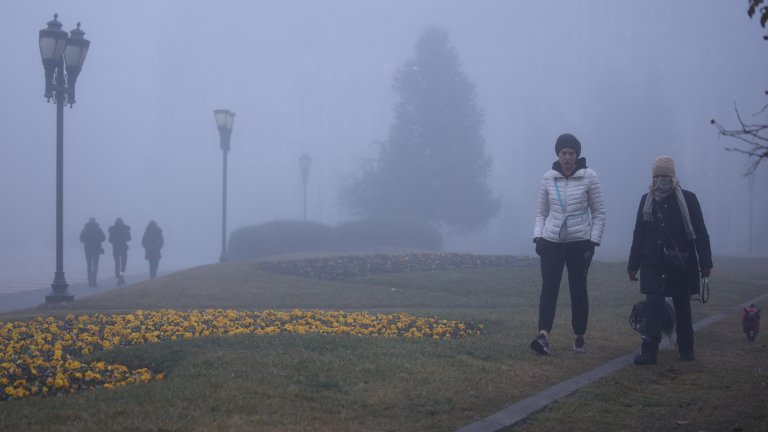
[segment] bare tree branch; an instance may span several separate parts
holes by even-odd
[[[719,135],[735,139],[747,145],[749,148],[728,147],[724,150],[737,152],[747,155],[749,159],[756,158],[749,166],[744,175],[748,176],[754,173],[762,161],[768,158],[768,125],[764,124],[745,124],[735,103],[734,102],[734,109],[738,120],[741,127],[736,129],[727,129],[713,118],[710,123],[718,129]],[[765,107],[756,115],[765,111],[766,107]]]

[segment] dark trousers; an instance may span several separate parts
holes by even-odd
[[[113,254],[115,265],[115,276],[120,278],[120,273],[124,273],[126,269],[127,261],[127,249],[123,250],[113,249]]]
[[[536,251],[541,260],[542,288],[540,298],[538,328],[551,333],[564,266],[567,267],[568,279],[571,300],[572,326],[574,334],[582,336],[586,332],[589,310],[587,287],[587,274],[594,252],[594,246],[589,240],[563,243],[554,243],[541,238],[536,243]]]
[[[692,323],[692,312],[689,294],[673,295],[672,300],[674,306],[676,322],[675,324],[677,341],[679,351],[684,352],[693,352],[694,338],[694,333]],[[646,294],[646,301],[645,312],[646,318],[644,338],[660,342],[662,338],[661,328],[663,317],[665,296],[657,294]]]
[[[148,260],[149,262],[150,275],[150,279],[155,278],[159,264],[159,259],[153,258]]]
[[[86,253],[87,272],[89,284],[95,284],[97,279],[98,268],[99,262],[99,255],[98,251],[97,253]]]

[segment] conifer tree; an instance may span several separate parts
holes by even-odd
[[[455,49],[451,43],[447,31],[436,27],[431,27],[423,32],[415,47],[414,57],[405,61],[395,74],[393,88],[397,96],[392,124],[387,139],[380,144],[378,157],[364,164],[361,174],[343,191],[343,196],[351,209],[362,216],[426,222],[437,225],[444,224],[462,231],[469,231],[482,227],[500,211],[500,200],[493,193],[487,182],[491,167],[491,158],[484,153],[485,140],[482,133],[483,111],[477,106],[474,87],[465,74]]]

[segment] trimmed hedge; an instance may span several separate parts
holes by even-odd
[[[235,230],[229,236],[228,257],[233,260],[247,260],[266,256],[307,251],[321,250],[335,247],[335,239],[333,227],[317,222],[287,221],[272,221],[260,225],[243,227]]]
[[[351,248],[383,247],[408,248],[435,251],[442,249],[442,235],[437,229],[425,222],[415,222],[384,219],[364,219],[360,220],[342,223],[336,227],[336,237],[339,244]]]
[[[442,248],[442,236],[438,230],[426,223],[410,223],[380,219],[367,219],[343,223],[335,227],[317,222],[287,221],[272,221],[259,225],[243,227],[235,230],[230,234],[227,255],[232,260],[246,260],[275,255],[291,253],[343,249],[373,248],[381,247],[394,248],[405,248],[436,251]]]

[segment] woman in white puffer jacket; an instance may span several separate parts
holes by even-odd
[[[567,133],[559,136],[556,142],[555,149],[558,159],[544,176],[541,183],[538,209],[535,223],[533,240],[536,244],[536,251],[541,260],[542,287],[539,306],[538,335],[530,344],[532,349],[541,354],[550,354],[549,337],[553,325],[558,294],[564,266],[567,267],[572,314],[572,326],[575,337],[573,348],[576,352],[584,352],[584,335],[586,331],[589,309],[587,287],[587,273],[596,247],[600,244],[606,220],[605,204],[599,180],[595,171],[586,167],[586,159],[580,156],[581,144],[574,135]]]

